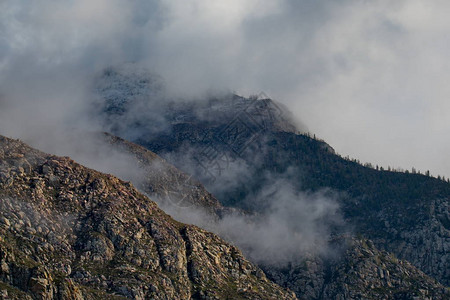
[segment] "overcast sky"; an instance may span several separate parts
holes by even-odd
[[[80,115],[89,96],[88,89],[91,76],[106,66],[130,62],[137,62],[163,77],[173,94],[193,96],[202,94],[206,90],[232,90],[244,95],[256,94],[262,91],[291,108],[294,114],[314,133],[325,140],[341,154],[376,164],[407,168],[415,167],[423,171],[429,169],[434,174],[450,176],[450,83],[450,22],[448,18],[450,2],[441,0],[428,1],[418,0],[399,1],[291,0],[163,0],[87,0],[67,1],[45,0],[36,1],[4,0],[0,2],[0,133],[20,138],[39,133],[51,134],[65,126],[94,126],[87,121],[79,123]]]

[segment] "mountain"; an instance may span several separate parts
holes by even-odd
[[[194,226],[178,223],[158,209],[154,203],[140,194],[128,183],[83,167],[69,159],[48,155],[32,149],[19,141],[0,138],[1,181],[0,256],[1,299],[102,299],[106,297],[121,298],[185,298],[202,299],[213,294],[219,299],[238,298],[266,299],[291,296],[267,280],[263,272],[246,261],[236,247],[228,245],[217,237]],[[362,296],[371,299],[379,299],[388,295],[400,299],[424,298],[445,299],[445,288],[406,262],[398,260],[390,254],[377,250],[370,241],[343,237],[333,242],[333,247],[341,249],[343,254],[326,261],[313,255],[297,265],[290,265],[289,272],[272,267],[266,269],[270,277],[294,290],[301,299],[357,299]],[[201,207],[215,202],[199,183],[189,189],[177,190],[177,178],[185,175],[150,151],[114,136],[102,134],[113,146],[132,152],[150,174],[142,183],[157,196],[174,190],[189,199],[205,195],[189,205]],[[267,292],[247,292],[249,287],[259,288],[259,278]],[[231,282],[229,276],[240,276],[237,281],[224,288],[223,283]],[[217,266],[218,259],[225,261],[226,267]],[[256,281],[242,279],[242,272]],[[217,219],[231,212],[226,210]],[[184,288],[188,291],[185,295],[179,291]],[[156,175],[156,171],[161,172],[161,179]],[[246,286],[241,290],[240,281]]]
[[[67,157],[52,156],[31,148],[22,142],[0,136],[0,299],[125,299],[295,299],[294,295],[268,280],[262,271],[243,257],[239,249],[225,242],[217,236],[194,226],[179,223],[159,209],[156,203],[140,193],[129,183],[112,176],[83,167]]]
[[[233,94],[225,93],[221,95],[192,100],[180,99],[174,99],[168,95],[164,82],[160,77],[134,64],[126,64],[106,69],[99,75],[93,85],[94,94],[97,95],[92,104],[91,109],[93,118],[102,120],[106,132],[112,132],[119,136],[127,136],[130,140],[163,132],[170,133],[174,124],[202,124],[206,126],[215,126],[228,123],[230,119],[241,116],[246,120],[250,115],[253,122],[249,123],[245,120],[246,125],[250,126],[252,131],[258,131],[269,128],[281,131],[295,132],[299,124],[294,124],[294,119],[288,110],[280,104],[276,104],[266,97],[264,101],[254,101],[251,106],[248,99]],[[253,100],[266,95],[262,94],[253,96]]]
[[[423,299],[445,299],[446,289],[437,282],[418,270],[408,262],[397,259],[392,253],[378,250],[370,240],[354,237],[342,236],[335,238],[332,242],[333,249],[339,254],[332,257],[322,257],[315,255],[308,255],[301,260],[286,266],[268,265],[261,265],[270,277],[276,282],[296,292],[299,299],[380,299],[384,297],[389,297],[393,299],[412,299],[417,296]],[[161,174],[166,174],[168,169],[182,177],[182,173],[145,148],[106,133],[104,136],[115,146],[119,146],[122,150],[131,152],[140,162],[146,174],[154,174],[153,168],[156,167]],[[192,189],[185,188],[176,192],[187,201],[166,203],[166,207],[173,209],[173,206],[182,205],[175,211],[187,214],[192,206],[202,209],[209,205],[210,201],[204,201],[210,195],[201,184],[191,185]],[[169,178],[165,176],[164,189],[158,190],[149,187],[153,186],[153,176],[149,175],[143,185],[138,183],[141,188],[153,191],[156,199],[164,199],[165,191],[174,189],[179,181],[177,177]],[[215,221],[235,212],[227,210],[219,205],[213,204],[214,210],[206,210],[213,218],[209,222]],[[198,197],[199,201],[191,202],[198,194],[207,196]],[[215,214],[217,207],[221,207],[221,214]],[[153,163],[156,159],[158,164]]]
[[[448,200],[450,193],[450,183],[420,174],[390,171],[362,165],[355,161],[339,156],[328,144],[309,135],[300,133],[285,108],[268,98],[246,98],[230,94],[186,103],[181,101],[149,96],[129,97],[124,90],[115,87],[116,98],[123,100],[112,104],[107,97],[100,96],[104,102],[101,116],[107,116],[109,127],[114,133],[131,140],[158,154],[180,169],[190,174],[199,181],[226,207],[242,209],[252,213],[265,214],[276,199],[261,196],[266,189],[279,179],[292,187],[296,193],[311,193],[328,191],[334,195],[345,224],[344,231],[350,230],[353,236],[362,236],[357,245],[366,238],[372,242],[376,251],[384,251],[410,263],[448,287],[450,280],[449,260],[450,238]],[[144,111],[131,121],[129,111],[135,111],[135,107],[142,107],[142,102],[149,103],[153,112],[158,111],[162,126],[157,130],[146,130],[153,118]],[[279,269],[276,274],[269,272],[272,279],[283,278],[277,282],[288,287],[293,279],[287,275],[296,271],[296,266],[285,269]],[[343,233],[341,229],[330,223],[330,237]],[[260,264],[266,271],[273,267]],[[323,265],[330,265],[328,257]],[[313,259],[322,260],[320,255]],[[103,92],[109,88],[105,84]],[[322,289],[317,285],[316,292]]]
[[[448,200],[450,193],[450,185],[446,182],[419,174],[409,174],[376,170],[345,159],[337,155],[324,143],[305,136],[287,132],[271,132],[249,146],[244,152],[237,155],[228,149],[228,144],[213,137],[219,137],[224,127],[210,128],[187,124],[173,126],[176,134],[159,136],[154,139],[138,139],[137,142],[166,158],[181,169],[194,174],[225,205],[233,206],[252,211],[261,211],[261,206],[241,200],[256,194],[268,184],[266,177],[268,172],[272,177],[281,177],[288,173],[289,181],[300,191],[315,191],[325,188],[330,188],[343,194],[339,199],[340,208],[347,223],[352,225],[357,232],[374,241],[377,247],[394,253],[400,258],[405,259],[448,286],[450,278],[449,262],[450,236]],[[204,172],[204,166],[195,163],[196,158],[187,157],[184,153],[200,148],[205,145],[211,145],[221,153],[246,166],[246,173],[240,173],[241,178],[233,182],[234,186],[229,189],[222,189],[214,184],[221,181],[222,172],[216,172],[212,175],[206,173],[216,171],[210,167]],[[200,133],[211,139],[194,140]],[[194,171],[191,166],[197,166]]]

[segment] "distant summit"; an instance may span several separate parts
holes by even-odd
[[[93,88],[97,96],[93,110],[96,117],[101,116],[106,130],[123,137],[129,138],[135,137],[137,131],[145,135],[144,131],[150,134],[163,132],[169,130],[171,126],[186,123],[190,124],[201,123],[209,127],[215,127],[228,124],[229,120],[235,118],[237,122],[254,132],[269,131],[278,131],[295,132],[299,130],[292,115],[285,106],[270,99],[264,93],[246,98],[231,93],[207,97],[203,99],[172,99],[168,97],[162,78],[133,64],[126,64],[121,66],[107,68],[98,76]]]

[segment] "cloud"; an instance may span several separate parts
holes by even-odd
[[[163,206],[164,210],[182,222],[192,223],[218,234],[236,245],[244,251],[245,255],[258,264],[281,267],[291,263],[298,263],[308,255],[314,255],[325,257],[336,254],[335,250],[331,249],[329,244],[334,234],[341,234],[350,230],[344,223],[337,200],[338,194],[325,189],[314,193],[297,192],[286,174],[279,175],[270,174],[266,180],[266,185],[257,193],[244,200],[254,207],[260,205],[259,213],[253,214],[233,213],[224,215],[221,219],[216,220],[200,209],[192,207],[180,209],[175,206]]]
[[[100,0],[62,1],[45,0],[34,3],[23,1],[1,1],[0,6],[0,124],[4,134],[20,137],[36,136],[39,131],[48,133],[64,126],[94,128],[96,124],[85,118],[92,76],[109,66],[133,61],[165,78],[170,94],[194,97],[208,90],[233,90],[246,95],[263,91],[286,104],[313,132],[330,143],[338,152],[377,164],[428,169],[435,173],[450,175],[450,163],[446,158],[450,145],[447,139],[450,128],[446,112],[450,109],[448,81],[449,54],[447,10],[450,4],[442,0],[425,3],[421,1],[372,1],[246,0],[236,1],[196,0],[142,1]]]
[[[127,88],[140,105],[133,107],[131,120],[120,119],[128,125],[137,119],[150,118],[149,127],[158,122],[158,128],[164,128],[164,118],[159,116],[157,110],[148,115],[140,115],[154,108],[143,100],[152,90],[141,95],[132,77],[146,69],[165,78],[165,95],[153,95],[153,101],[164,101],[168,98],[198,97],[208,91],[236,90],[245,94],[256,94],[263,90],[282,99],[289,99],[295,92],[306,90],[323,78],[332,78],[330,71],[322,63],[323,58],[315,48],[318,33],[323,26],[331,26],[330,20],[338,10],[344,10],[331,2],[242,0],[222,1],[112,1],[100,0],[62,1],[44,0],[36,4],[24,1],[3,1],[0,6],[0,134],[20,138],[41,150],[60,155],[67,155],[88,166],[138,183],[144,175],[130,155],[112,149],[94,135],[85,133],[103,129],[102,125],[92,118],[94,90],[105,88],[101,82],[93,83],[105,69],[119,65],[124,77],[119,76],[109,91],[112,98],[116,97],[114,85],[132,84]],[[243,248],[253,260],[264,263],[286,263],[309,251],[327,251],[327,243],[333,227],[340,223],[339,208],[335,200],[324,192],[309,194],[296,192],[289,181],[267,174],[265,189],[250,196],[246,201],[250,205],[264,207],[257,216],[230,215],[217,222],[204,222],[209,219],[199,210],[177,212],[168,208],[169,212],[182,221],[194,222],[224,236]],[[237,181],[251,175],[240,161],[235,161],[222,175],[222,181],[214,185],[216,190],[233,187]],[[129,71],[126,62],[133,62],[140,67]]]

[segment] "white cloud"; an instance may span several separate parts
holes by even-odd
[[[45,0],[37,2],[5,0],[0,3],[0,93],[4,101],[15,102],[14,118],[3,105],[0,121],[4,134],[23,135],[25,131],[17,132],[17,120],[29,120],[30,110],[35,118],[34,128],[39,128],[39,119],[46,124],[50,110],[53,122],[63,122],[67,115],[75,115],[67,109],[82,111],[89,77],[103,67],[128,61],[137,61],[165,77],[175,93],[194,95],[208,89],[230,89],[246,94],[257,93],[262,90],[289,105],[294,112],[314,132],[325,139],[341,153],[379,164],[425,169],[450,176],[450,163],[446,158],[450,144],[447,139],[450,129],[447,113],[450,109],[448,79],[450,45],[448,34],[450,27],[446,13],[450,7],[447,1],[373,1],[247,0],[215,1],[207,0],[183,1],[101,0],[61,1]],[[23,110],[19,104],[34,103]]]

